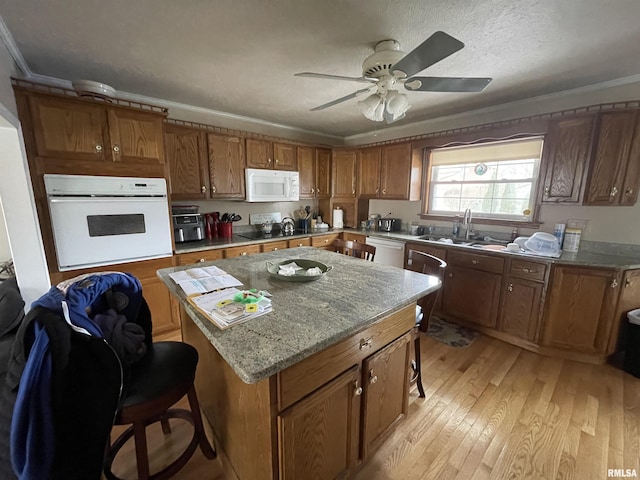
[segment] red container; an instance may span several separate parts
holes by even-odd
[[[231,238],[232,236],[232,223],[230,222],[219,222],[217,225],[218,232],[218,236],[224,238]]]

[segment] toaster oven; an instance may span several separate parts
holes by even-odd
[[[399,218],[383,218],[378,221],[379,230],[389,232],[396,231],[400,231],[401,229],[402,220]]]

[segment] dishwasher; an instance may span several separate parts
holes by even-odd
[[[371,237],[367,236],[365,242],[367,244],[376,247],[376,250],[374,259],[374,263],[393,266],[400,268],[404,268],[404,242],[378,238],[379,237]]]

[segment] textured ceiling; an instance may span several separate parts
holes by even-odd
[[[493,82],[480,94],[407,92],[412,106],[405,119],[394,126],[615,79],[640,73],[640,0],[565,0],[452,0],[440,1],[412,0],[278,0],[182,0],[0,0],[0,13],[32,72],[65,79],[89,79],[107,83],[118,90],[155,97],[342,137],[374,130],[383,126],[360,116],[355,99],[316,113],[308,110],[363,87],[360,83],[293,77],[296,72],[309,71],[360,77],[362,63],[379,40],[394,38],[407,53],[439,29],[465,42],[465,48],[422,72],[426,76],[466,76],[493,77]]]

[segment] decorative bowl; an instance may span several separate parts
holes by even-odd
[[[333,269],[333,266],[329,266],[317,261],[305,259],[293,259],[275,263],[268,261],[266,262],[267,270],[273,278],[276,278],[280,280],[292,282],[308,282],[316,280],[320,278]],[[281,265],[285,265],[294,263],[302,268],[292,275],[282,275],[279,273]],[[322,273],[319,275],[306,275],[306,271],[311,268],[319,268]]]
[[[72,82],[73,89],[77,91],[79,95],[99,96],[106,97],[115,97],[115,89],[108,85],[98,82],[87,80],[76,80]]]

